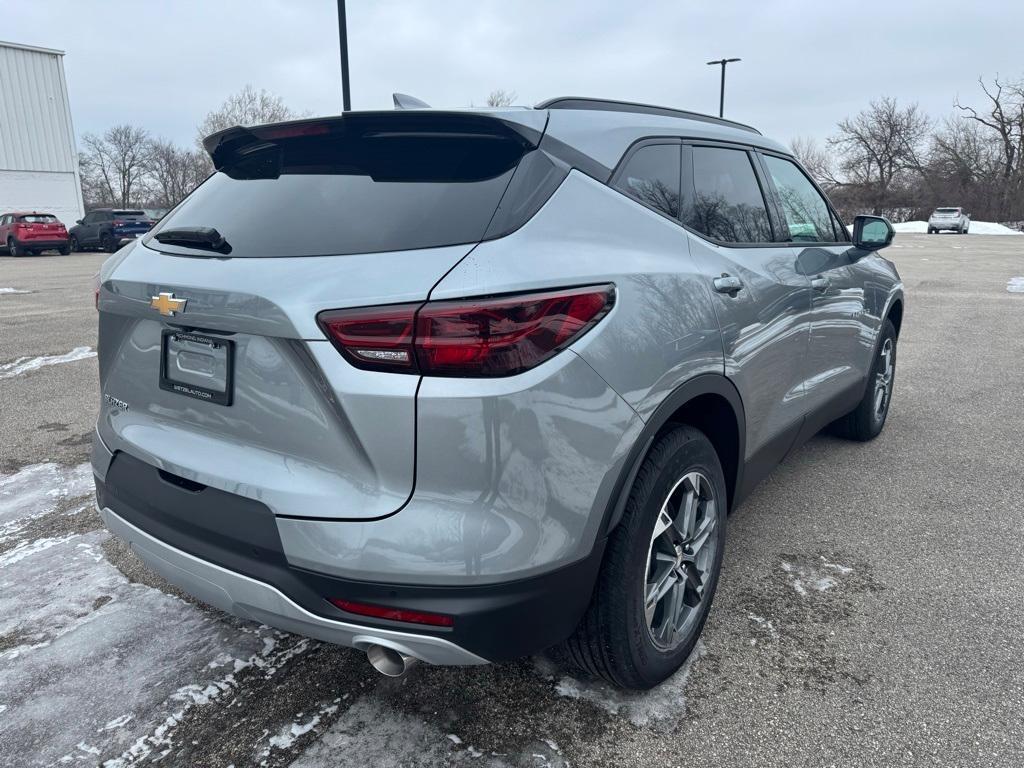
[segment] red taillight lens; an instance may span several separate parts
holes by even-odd
[[[513,375],[538,365],[556,354],[592,328],[614,306],[614,286],[605,285],[485,299],[430,302],[420,305],[403,305],[323,312],[317,317],[323,330],[350,362],[359,368],[452,377],[489,377]]]
[[[409,304],[382,307],[322,312],[318,317],[321,326],[338,349],[356,366],[365,369],[416,372],[413,344],[413,335],[415,314],[420,304]]]
[[[493,299],[428,303],[418,313],[416,327],[416,351],[421,372],[436,375],[461,376],[500,376],[516,374],[544,362],[592,327],[611,307],[614,294],[611,285],[598,288],[590,287]]]
[[[445,627],[451,627],[454,623],[453,617],[448,615],[394,608],[356,602],[335,598],[328,598],[329,602],[342,610],[355,614],[403,622]]]

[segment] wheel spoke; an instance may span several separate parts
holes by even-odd
[[[684,541],[693,535],[695,525],[700,502],[699,479],[691,479],[692,487],[686,493],[683,499],[680,511],[675,521],[675,525],[680,536]]]
[[[660,536],[673,525],[673,518],[666,508],[670,500],[666,500],[666,504],[662,507],[655,525],[653,534],[653,538]]]
[[[677,582],[674,563],[674,558],[671,563],[665,563],[657,567],[655,578],[648,580],[645,595],[645,611],[649,627],[657,605]]]
[[[663,625],[663,635],[667,644],[672,644],[682,623],[681,619],[685,611],[685,589],[682,583],[677,583],[666,599],[666,607]]]
[[[699,528],[692,537],[684,542],[684,552],[682,558],[684,562],[695,562],[703,549],[709,540],[716,523],[716,519],[713,508],[709,508],[705,513],[705,517]]]

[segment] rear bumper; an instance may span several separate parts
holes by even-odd
[[[188,593],[217,608],[240,617],[320,640],[363,650],[374,644],[383,645],[433,664],[454,665],[486,664],[486,660],[443,638],[348,623],[318,616],[306,610],[273,586],[221,567],[166,544],[125,520],[106,506],[98,510],[109,530],[130,544],[133,551],[153,570]]]
[[[512,659],[535,653],[570,636],[588,606],[603,552],[603,539],[587,558],[536,577],[488,584],[442,585],[404,584],[342,578],[298,567],[290,563],[281,544],[277,520],[265,504],[178,478],[119,451],[102,477],[96,476],[98,507],[110,531],[127,541],[150,567],[187,592],[224,611],[288,631],[359,649],[377,643],[435,664],[475,664]],[[338,609],[326,598],[339,598],[356,602],[453,616],[453,627],[434,627],[355,615]]]
[[[67,246],[69,242],[67,238],[59,239],[48,238],[44,239],[34,239],[22,240],[14,239],[16,246],[20,248],[33,249],[55,249]]]

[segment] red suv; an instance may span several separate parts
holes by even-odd
[[[36,212],[16,212],[0,215],[0,243],[5,244],[11,256],[25,255],[51,249],[57,249],[63,255],[70,253],[68,233],[64,225],[52,214]]]

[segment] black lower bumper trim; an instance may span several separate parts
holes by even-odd
[[[104,481],[96,479],[98,501],[128,522],[169,545],[200,558],[274,586],[304,608],[321,616],[365,625],[440,636],[490,661],[504,661],[535,653],[568,637],[577,625],[590,600],[604,548],[603,540],[587,558],[540,576],[495,584],[466,586],[407,585],[344,579],[290,566],[285,557],[272,511],[257,501],[177,478],[125,453],[115,453]],[[342,611],[327,601],[326,597],[454,616],[454,627],[445,628],[375,619]]]

